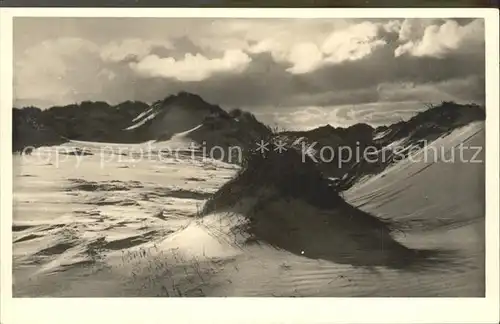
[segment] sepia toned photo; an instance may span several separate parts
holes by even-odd
[[[193,10],[88,10],[80,14],[71,9],[2,11],[1,67],[2,199],[2,310],[4,323],[117,321],[127,323],[160,321],[187,322],[234,321],[303,323],[348,322],[353,323],[487,321],[498,315],[498,257],[498,30],[498,19],[479,11],[424,11],[419,15],[395,11],[385,16],[380,10],[333,12],[317,10],[253,10],[211,9],[204,13]]]
[[[20,297],[200,297],[223,296],[246,297],[480,297],[485,295],[485,36],[483,19],[229,19],[193,18],[15,18],[13,24],[13,250],[13,295]]]

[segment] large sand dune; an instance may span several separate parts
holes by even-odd
[[[275,196],[280,191],[262,190],[241,195],[238,204],[204,210],[205,202],[238,172],[239,167],[213,160],[182,156],[155,155],[139,161],[134,153],[146,144],[129,145],[127,151],[120,154],[108,149],[104,164],[101,153],[105,143],[70,142],[66,146],[40,147],[30,156],[14,156],[14,199],[13,234],[14,296],[394,296],[484,296],[484,163],[411,161],[405,160],[391,166],[379,174],[362,179],[342,195],[338,202],[342,208],[324,208],[299,195],[291,197]],[[460,144],[484,147],[484,123],[478,121],[435,140],[432,145],[457,152]],[[54,154],[57,149],[66,151],[72,146],[86,148],[88,154]],[[264,223],[254,228],[249,210]],[[470,161],[474,150],[464,150]],[[474,158],[484,160],[484,151]]]

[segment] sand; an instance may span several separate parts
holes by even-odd
[[[100,153],[105,144],[74,142],[65,145],[87,147],[93,155],[56,157],[54,152],[57,147],[40,148],[28,157],[14,156],[13,275],[13,293],[15,297],[52,296],[108,297],[129,296],[462,296],[484,296],[484,163],[432,163],[403,161],[387,169],[383,173],[362,181],[343,194],[346,201],[368,213],[398,222],[403,230],[392,235],[408,248],[451,251],[445,263],[427,264],[416,270],[397,269],[376,262],[363,266],[318,257],[310,253],[322,242],[336,243],[327,248],[338,253],[363,253],[364,246],[356,249],[317,224],[307,224],[318,232],[307,242],[304,238],[293,248],[281,249],[264,242],[245,244],[246,234],[238,229],[246,223],[245,209],[214,213],[204,217],[199,216],[205,200],[237,173],[239,167],[214,160],[192,160],[190,156],[154,158],[133,162],[124,155],[108,154],[106,163],[102,163]],[[484,122],[469,125],[437,140],[433,145],[451,149],[460,143],[484,146]],[[301,201],[277,201],[268,206],[266,213],[278,214],[284,210],[293,210],[297,213],[319,215],[319,211]],[[52,152],[50,159],[38,159],[38,152]],[[130,145],[129,151],[137,151],[142,145]],[[484,151],[476,159],[484,158]]]

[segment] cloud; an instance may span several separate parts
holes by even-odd
[[[387,101],[416,101],[426,99],[422,101],[431,102],[451,101],[460,102],[468,101],[471,98],[479,98],[484,97],[484,78],[477,76],[470,76],[465,78],[453,79],[436,82],[432,82],[421,84],[416,84],[411,82],[395,83],[386,83],[378,85],[377,90],[380,100]]]
[[[344,61],[353,61],[361,59],[372,53],[376,48],[387,44],[384,40],[379,38],[379,30],[382,25],[369,22],[364,22],[351,26],[344,30],[334,32],[326,39],[322,45],[322,50],[327,56],[326,61],[334,63],[340,63]]]
[[[248,48],[248,52],[255,54],[270,53],[276,62],[284,62],[288,61],[288,57],[289,45],[272,38],[266,38],[259,41],[252,45]]]
[[[402,26],[402,22],[399,20],[391,20],[386,23],[382,25],[383,30],[387,33],[399,33],[399,30],[400,32]]]
[[[300,43],[292,47],[288,56],[288,61],[293,64],[293,66],[286,71],[296,74],[306,73],[318,68],[321,63],[323,59],[323,53],[321,52],[316,44],[309,42],[307,43]]]
[[[155,48],[162,48],[171,49],[173,45],[169,42],[164,40],[143,40],[136,38],[126,39],[119,41],[112,41],[104,46],[101,51],[101,58],[105,61],[118,62],[130,59],[138,59],[140,60],[147,56]]]
[[[14,82],[14,96],[20,99],[51,100],[55,103],[64,103],[73,102],[74,98],[80,95],[94,95],[99,89],[95,86],[103,78],[110,78],[100,73],[101,69],[99,57],[99,48],[90,41],[78,38],[61,38],[56,40],[44,41],[32,47],[24,52],[22,58],[15,61],[14,66],[15,71]],[[97,79],[96,82],[88,82],[90,78]]]
[[[335,112],[329,107],[322,107],[311,106],[307,107],[304,107],[300,109],[288,110],[285,112],[274,112],[270,113],[262,112],[257,112],[256,115],[259,119],[270,125],[275,125],[284,130],[299,130],[310,129],[330,123],[330,124],[338,126],[338,124],[335,119]]]
[[[269,52],[277,62],[287,62],[293,65],[287,71],[293,74],[301,74],[311,72],[325,65],[337,64],[347,61],[354,61],[359,60],[369,55],[376,49],[387,44],[385,40],[381,38],[381,29],[391,33],[397,26],[397,22],[391,21],[386,24],[379,23],[363,22],[351,25],[339,30],[334,30],[316,42],[309,41],[299,42],[288,44],[272,37],[261,40],[249,49],[251,53],[258,53]]]
[[[418,19],[412,18],[404,19],[400,26],[399,33],[399,41],[403,43],[405,42],[417,40],[417,39],[421,38],[425,31],[426,27],[435,23],[439,23],[441,20],[437,19],[419,18]]]
[[[177,60],[171,57],[161,58],[156,55],[149,55],[137,63],[133,62],[129,66],[141,76],[146,77],[157,77],[174,78],[180,81],[201,81],[208,78],[213,74],[225,72],[240,73],[247,67],[251,60],[247,54],[240,50],[229,50],[224,53],[223,58],[209,59],[200,54],[193,55],[189,53],[181,60]]]
[[[347,127],[355,123],[360,122],[368,123],[376,126],[385,125],[401,119],[409,119],[419,111],[427,109],[421,102],[408,101],[402,102],[380,102],[351,105],[329,106],[312,106],[301,108],[290,109],[286,111],[258,112],[255,114],[259,119],[271,125],[277,125],[286,130],[300,130],[311,129],[329,124],[335,127]]]
[[[412,55],[418,57],[432,57],[443,58],[453,52],[460,51],[472,54],[476,52],[482,53],[481,49],[484,45],[484,23],[482,19],[477,19],[463,26],[456,21],[452,20],[448,20],[441,22],[435,22],[431,20],[406,20],[403,24],[399,34],[399,40],[404,43],[395,50],[395,56],[406,54]]]
[[[52,19],[31,18],[14,21],[14,95],[18,104],[66,104],[87,100],[103,100],[113,103],[129,100],[155,101],[178,91],[189,91],[198,94],[208,101],[228,109],[238,107],[267,116],[264,110],[280,111],[283,116],[301,110],[308,112],[294,114],[292,124],[312,124],[353,120],[342,114],[344,107],[365,107],[364,113],[353,114],[361,120],[367,118],[369,109],[373,120],[381,122],[392,115],[384,111],[387,106],[395,111],[393,118],[402,113],[401,106],[431,103],[448,100],[484,103],[484,85],[485,63],[483,21],[474,19],[381,19],[371,20],[321,19],[102,19]],[[310,107],[335,111],[335,115],[314,112]],[[110,31],[104,34],[97,24],[105,22]]]

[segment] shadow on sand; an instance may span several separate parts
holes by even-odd
[[[417,271],[434,268],[450,259],[451,251],[417,250],[405,246],[393,238],[391,234],[398,229],[390,221],[382,219],[349,205],[309,159],[304,161],[300,153],[294,150],[290,150],[285,153],[270,153],[265,156],[259,153],[251,153],[237,176],[222,187],[205,204],[202,214],[206,215],[215,212],[233,212],[244,216],[248,221],[242,229],[251,236],[247,244],[267,244],[307,258],[328,260],[336,263],[362,267],[373,267],[380,266],[411,271]]]

